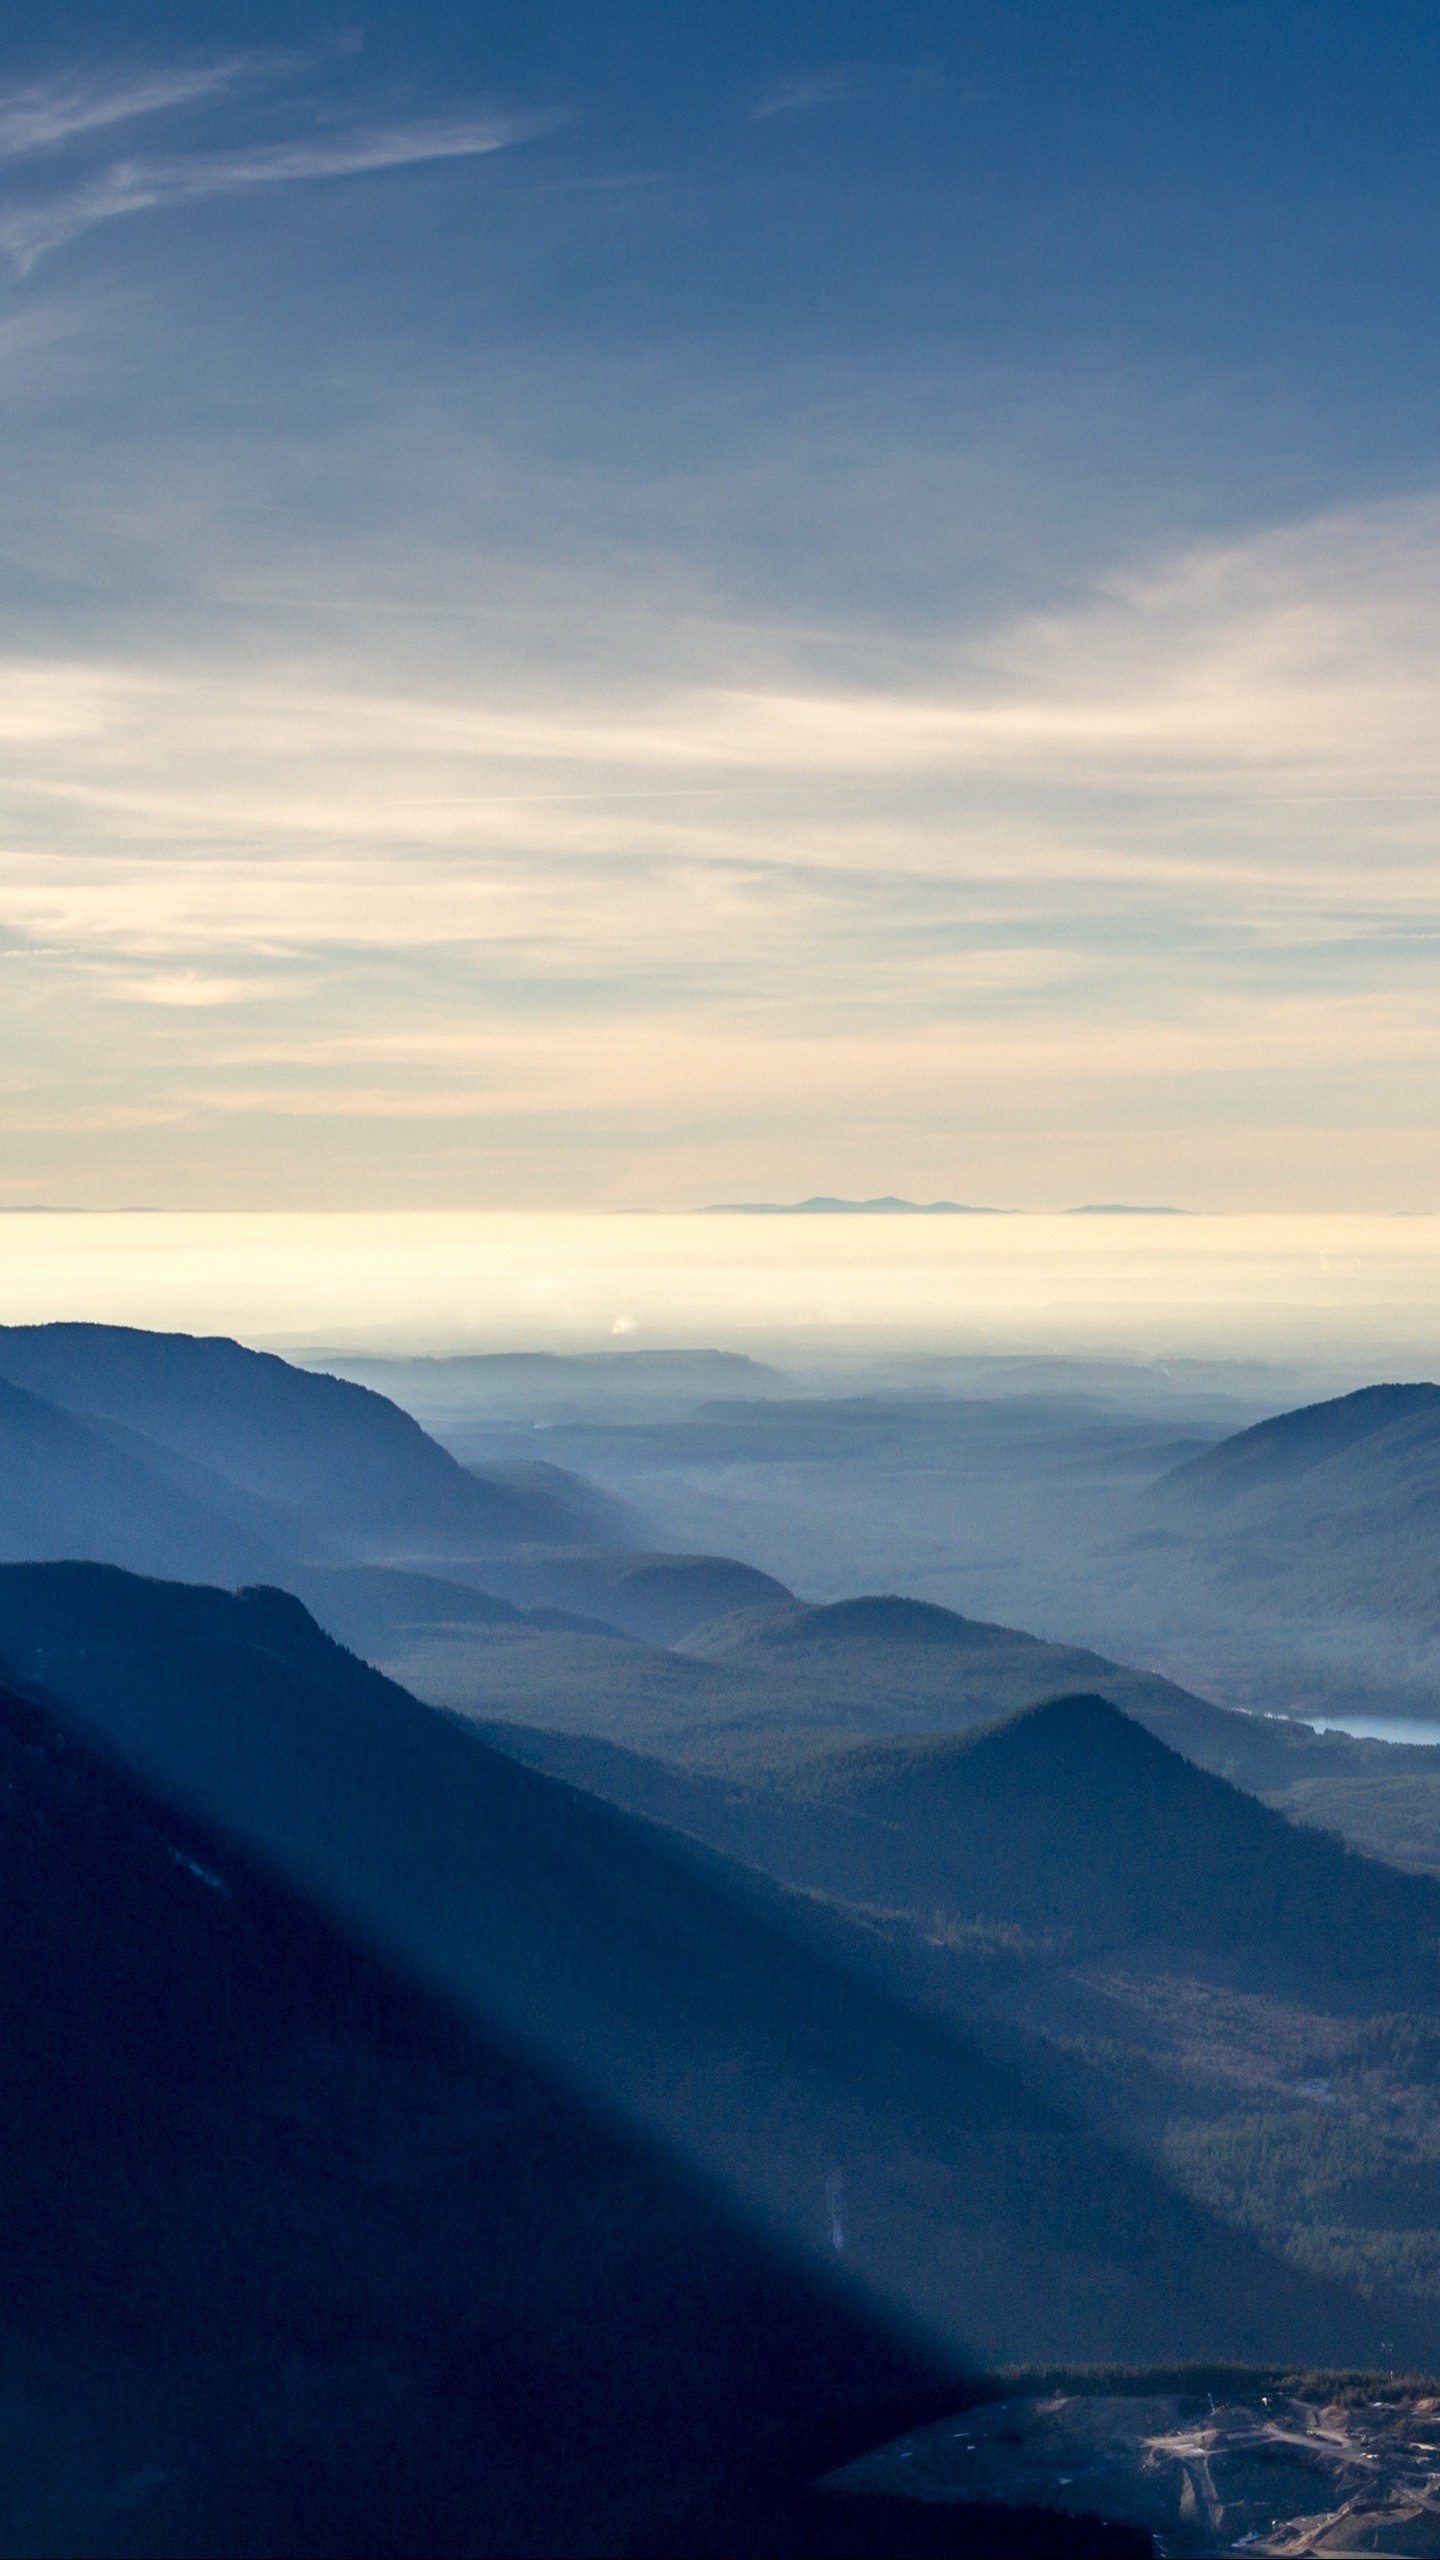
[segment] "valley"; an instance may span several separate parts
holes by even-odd
[[[528,2423],[481,2473],[428,2451],[425,2515],[399,2473],[392,2545],[522,2553],[578,2532],[587,2550],[728,2552],[767,2513],[793,2548],[860,2550],[899,2496],[923,2548],[1000,2552],[1040,2473],[900,2487],[896,2432],[972,2406],[1002,2369],[1429,2370],[1440,2280],[1440,1754],[1245,1711],[1095,1648],[884,1589],[802,1598],[755,1535],[744,1554],[664,1544],[655,1486],[582,1474],[565,1423],[467,1459],[374,1389],[218,1343],[56,1326],[0,1330],[0,1424],[13,1454],[0,1522],[0,1677],[9,1684],[12,1931],[53,1969],[13,1980],[16,2122],[84,2181],[95,2112],[173,2167],[174,2216],[146,2171],[112,2169],[80,2250],[36,2207],[10,2246],[22,2366],[51,2374],[36,2425],[60,2449],[112,2401],[110,2487],[76,2488],[64,2453],[10,2504],[9,2548],[206,2549],[234,2501],[213,2412],[238,2392],[263,2455],[246,2495],[254,2548],[339,2534],[371,2475],[342,2451],[354,2430],[442,2447],[457,2392],[503,2420],[560,2360],[577,2441],[647,2443],[641,2504],[583,2459],[610,2523],[571,2523]],[[1103,1463],[1177,1516],[1240,1467],[1253,1503],[1296,1434],[1230,1434],[1117,1425]],[[592,2374],[580,2342],[604,2301],[630,2338],[646,2286],[683,2264],[709,2303],[763,2294],[784,2388],[727,2322],[683,2345],[694,2291],[665,2309],[668,2379],[631,2356]],[[149,2333],[189,2362],[184,2390],[99,2308],[162,2210],[174,2231],[146,2277]],[[1333,1466],[1364,1444],[1371,1493],[1387,1430],[1424,1438],[1430,1409],[1418,1395],[1356,1439],[1346,1403],[1323,1407],[1312,1512]],[[526,2195],[535,2268],[564,2247],[541,2335],[488,2234]],[[837,1418],[788,1384],[741,1423],[834,1453]],[[374,2181],[410,2217],[404,2249],[333,2254]],[[115,1896],[137,1938],[107,1992],[72,1933]],[[310,2363],[305,2426],[243,2368],[261,2336]],[[973,1425],[970,1465],[1045,1437],[1034,1399]],[[625,1403],[625,1386],[509,1369],[504,1395]],[[642,1380],[658,1432],[711,1376],[703,1359]],[[218,2363],[190,2349],[195,2287],[234,2298]],[[73,1914],[58,1938],[30,1838],[70,1877]],[[1080,2536],[1169,2531],[1119,2495]],[[200,2229],[243,2231],[249,2293]],[[1400,2465],[1390,2485],[1423,2538],[1428,2491]],[[328,2524],[294,2464],[346,2480]],[[1049,1463],[1079,1486],[1073,1402]],[[876,1452],[871,1410],[838,1486]],[[183,2025],[192,1997],[220,2024],[218,2042]],[[284,2282],[271,2237],[276,2212],[294,2237]],[[47,2004],[82,2030],[67,2048],[43,2024]],[[1157,2478],[1159,2420],[1130,2464]],[[711,1398],[693,1428],[734,1434]]]

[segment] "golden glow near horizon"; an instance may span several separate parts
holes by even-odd
[[[976,1218],[668,1216],[443,1213],[10,1215],[0,1219],[0,1321],[94,1320],[195,1332],[224,1331],[256,1344],[380,1352],[512,1349],[593,1350],[701,1343],[804,1358],[880,1349],[1034,1350],[1188,1356],[1405,1355],[1417,1375],[1440,1360],[1440,1218],[1049,1216]]]
[[[833,1191],[950,1195],[1003,1207],[1086,1197],[1173,1200],[1186,1207],[1426,1209],[1434,1198],[1440,1027],[1428,960],[1440,918],[1433,815],[1440,789],[1440,507],[1400,499],[1129,568],[1069,605],[898,648],[884,633],[856,637],[841,668],[826,632],[739,624],[670,591],[614,599],[551,568],[542,601],[470,563],[488,602],[435,638],[421,610],[347,620],[344,658],[296,642],[283,652],[0,664],[0,718],[12,812],[0,869],[2,1201],[428,1207],[449,1201],[608,1209]]]

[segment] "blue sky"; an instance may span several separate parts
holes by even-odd
[[[1435,1207],[1440,609],[1439,9],[1025,7],[425,8],[306,18],[291,10],[55,9],[33,15],[0,62],[0,729],[6,780],[0,851],[0,1198],[174,1206],[679,1206],[711,1198],[896,1190],[1032,1205],[1121,1196],[1215,1207]]]

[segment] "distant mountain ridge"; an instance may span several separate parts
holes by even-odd
[[[698,1214],[786,1215],[819,1214],[1012,1215],[1014,1211],[1002,1212],[991,1206],[959,1203],[946,1199],[918,1203],[892,1194],[860,1200],[818,1194],[795,1203],[741,1202],[709,1204]],[[1063,1213],[1076,1216],[1181,1216],[1189,1213],[1170,1205],[1104,1202],[1082,1204]]]
[[[890,1195],[861,1200],[854,1200],[818,1194],[796,1203],[735,1202],[709,1205],[700,1214],[790,1215],[811,1214],[995,1215],[1000,1213],[989,1208],[943,1200],[921,1203]]]
[[[1149,1618],[1168,1631],[1167,1650],[1210,1651],[1242,1681],[1252,1665],[1297,1706],[1323,1710],[1363,1703],[1369,1713],[1434,1716],[1440,1680],[1440,1387],[1424,1381],[1378,1384],[1272,1417],[1226,1439],[1160,1478],[1140,1499],[1145,1529],[1131,1544]]]
[[[230,1341],[84,1324],[0,1328],[0,1554],[16,1561],[83,1557],[169,1578],[237,1585],[267,1581],[300,1591],[344,1633],[417,1623],[427,1603],[437,1624],[481,1623],[470,1587],[478,1583],[517,1612],[609,1623],[662,1643],[718,1612],[788,1595],[785,1585],[729,1559],[659,1555],[624,1543],[637,1524],[625,1505],[565,1470],[526,1456],[469,1467],[431,1438],[411,1415],[366,1385],[307,1370]],[[367,1594],[356,1577],[365,1568],[379,1577]]]

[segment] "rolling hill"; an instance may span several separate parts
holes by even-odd
[[[1219,1708],[1155,1675],[923,1602],[874,1593],[823,1606],[775,1597],[696,1626],[663,1646],[493,1624],[448,1630],[418,1627],[377,1658],[390,1674],[433,1702],[473,1715],[592,1735],[670,1761],[743,1779],[866,1735],[959,1733],[1067,1691],[1100,1691],[1186,1757],[1257,1792],[1283,1788],[1300,1777],[1334,1773],[1371,1747]],[[614,1624],[624,1597],[596,1581],[564,1585]],[[527,1578],[504,1576],[511,1593],[536,1589]]]
[[[720,1617],[771,1605],[794,1606],[794,1595],[776,1578],[728,1557],[655,1554],[590,1549],[487,1561],[483,1569],[491,1587],[529,1608],[556,1608],[597,1618],[646,1643],[668,1648]]]
[[[491,1737],[526,1760],[684,1830],[793,1884],[917,1918],[1005,1927],[1071,1956],[1163,1946],[1216,1960],[1246,1985],[1351,1985],[1383,2008],[1440,2007],[1440,1884],[1358,1856],[1325,1832],[1303,1828],[1181,1756],[1104,1698],[1063,1696],[963,1736],[879,1740],[781,1763],[765,1785],[740,1786],[572,1736],[491,1727]]]

